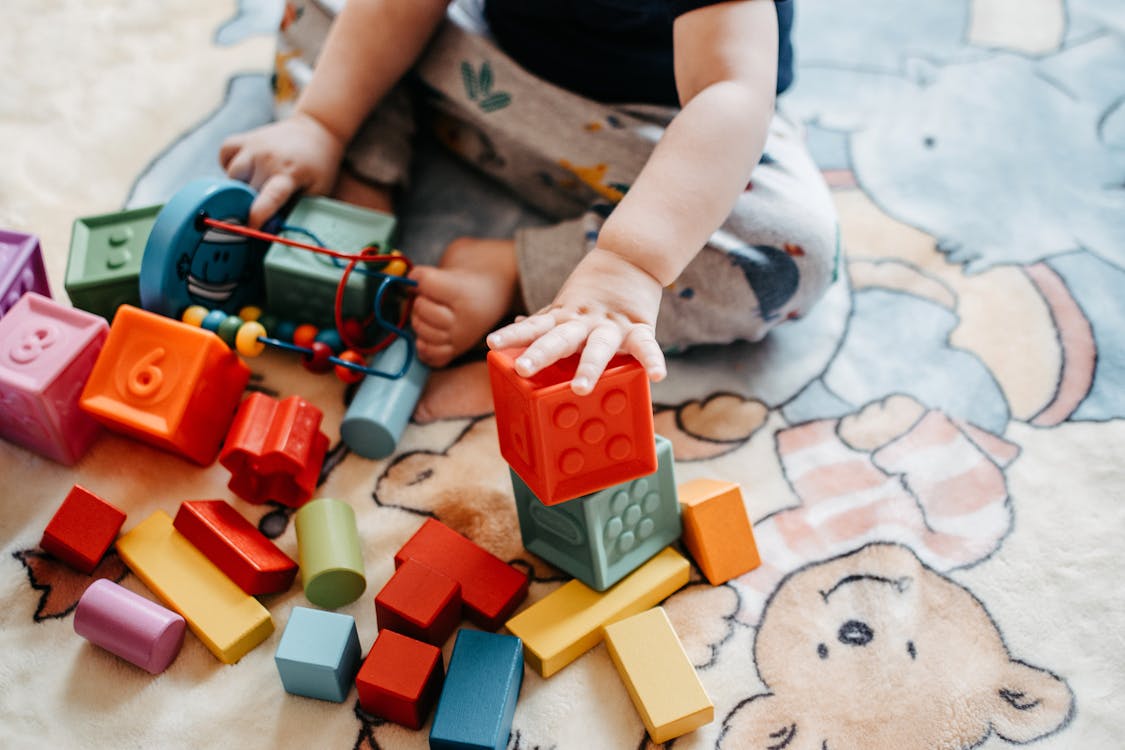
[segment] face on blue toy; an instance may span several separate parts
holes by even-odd
[[[184,252],[177,261],[177,274],[184,283],[188,296],[192,302],[209,308],[222,307],[250,277],[252,252],[249,239],[216,229],[207,229],[194,251]],[[227,219],[231,223],[241,223],[236,220]]]

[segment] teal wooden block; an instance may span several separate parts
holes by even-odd
[[[512,723],[523,676],[523,642],[514,636],[462,629],[457,635],[442,691],[429,736],[431,750],[503,750],[507,747]]]
[[[346,700],[361,663],[361,651],[354,618],[349,615],[294,606],[275,654],[275,661],[285,690],[291,694],[337,702]]]
[[[275,315],[300,323],[310,323],[319,327],[333,327],[335,295],[346,261],[336,261],[324,255],[274,242],[266,253],[263,265],[268,309]],[[390,252],[397,220],[389,214],[364,209],[327,198],[310,196],[300,199],[285,221],[285,226],[300,228],[312,233],[325,247],[344,253],[357,253],[370,244],[377,244],[383,252]],[[342,307],[345,317],[366,317],[371,312],[380,278],[353,272],[347,282]],[[279,232],[282,236],[308,244],[317,244],[306,234],[292,230]]]
[[[682,535],[682,527],[673,466],[674,460],[670,441],[659,435],[655,435],[658,470],[654,474],[610,487],[573,500],[550,506],[543,504],[513,470],[511,475],[522,538],[525,548],[597,591],[605,591]]]
[[[73,225],[64,285],[72,304],[76,307],[101,316],[111,321],[118,307],[123,304],[140,307],[139,279],[141,264],[146,244],[153,225],[162,205],[75,219]]]
[[[430,374],[430,369],[414,356],[403,376],[396,379],[369,376],[364,379],[347,410],[340,426],[341,437],[352,451],[366,458],[379,459],[392,455],[413,413]],[[371,360],[371,367],[384,372],[397,372],[410,352],[406,342],[400,337]]]

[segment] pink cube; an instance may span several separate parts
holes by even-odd
[[[0,317],[4,316],[26,292],[36,292],[47,297],[51,296],[38,238],[34,235],[0,229]]]
[[[65,306],[34,292],[28,292],[0,320],[0,437],[64,464],[72,465],[83,456],[100,429],[98,423],[79,407],[79,398],[107,336],[107,322],[98,316]]]

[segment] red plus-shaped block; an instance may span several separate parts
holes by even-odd
[[[323,412],[297,395],[279,401],[261,393],[252,393],[240,406],[233,421],[219,459],[221,464],[233,473],[228,487],[241,498],[258,505],[270,499],[291,507],[300,507],[312,497],[330,440],[319,429]]]
[[[391,630],[440,647],[458,626],[462,610],[461,587],[458,582],[414,559],[408,559],[401,564],[386,584],[375,597],[375,606],[378,628]]]
[[[298,570],[298,565],[228,503],[222,500],[183,501],[174,521],[174,527],[245,592],[253,596],[285,591],[291,586]]]
[[[464,610],[468,618],[482,629],[495,630],[503,624],[527,595],[529,583],[528,575],[510,565],[435,519],[427,519],[420,529],[411,537],[395,556],[396,569],[402,566],[410,559],[416,560],[459,583]]]
[[[490,351],[488,361],[501,455],[544,505],[552,505],[654,473],[657,468],[650,389],[644,370],[631,356],[614,356],[591,394],[577,397],[569,387],[579,361],[578,354],[563,360],[526,379],[514,371],[514,363],[521,350]]]
[[[80,572],[90,575],[114,541],[126,518],[126,514],[114,506],[79,485],[75,485],[69,493],[46,527],[40,546],[45,550]]]
[[[441,652],[436,646],[418,641],[390,630],[381,630],[356,678],[360,706],[367,712],[415,730],[421,728],[440,693],[444,675]]]

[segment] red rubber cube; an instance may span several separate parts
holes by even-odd
[[[378,628],[392,630],[424,642],[439,646],[444,643],[460,623],[462,604],[460,583],[414,559],[407,559],[399,567],[374,599]]]
[[[415,730],[420,729],[441,692],[444,675],[441,650],[433,645],[418,641],[390,630],[380,630],[375,642],[357,675],[356,682],[360,706],[367,712]]]
[[[126,518],[125,513],[93,493],[75,484],[46,527],[40,547],[80,572],[88,575],[92,573],[114,541]]]
[[[174,527],[245,592],[252,596],[282,592],[290,588],[298,571],[298,564],[283,552],[230,504],[222,500],[197,500],[182,502],[174,521]]]
[[[613,357],[592,393],[577,397],[569,386],[579,363],[579,354],[556,363],[527,379],[516,374],[513,363],[523,350],[498,350],[487,354],[501,455],[544,505],[553,505],[654,473],[657,468],[651,399],[649,382],[642,366],[632,356],[620,355]]]

